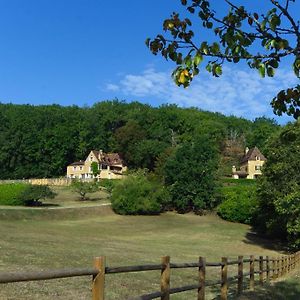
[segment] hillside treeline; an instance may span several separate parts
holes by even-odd
[[[127,103],[123,101],[113,100],[96,103],[91,107],[48,105],[35,106],[29,105],[0,104],[0,179],[9,179],[64,176],[66,172],[66,166],[72,162],[80,159],[84,159],[91,149],[102,149],[106,152],[120,152],[129,168],[145,168],[152,170],[159,166],[160,162],[167,156],[171,149],[184,142],[192,142],[195,135],[205,136],[216,144],[218,150],[221,155],[219,170],[222,175],[230,174],[231,164],[237,164],[239,159],[243,154],[245,146],[250,147],[257,145],[263,151],[267,139],[278,130],[279,126],[272,119],[262,118],[252,121],[232,116],[228,117],[221,114],[202,111],[196,108],[180,108],[175,105],[165,105],[158,107],[154,107],[136,102]]]

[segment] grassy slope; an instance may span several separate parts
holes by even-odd
[[[219,260],[221,256],[228,256],[233,258],[239,255],[276,255],[275,251],[265,248],[273,245],[268,242],[251,238],[248,226],[226,222],[214,216],[199,217],[191,214],[183,215],[168,213],[161,216],[122,216],[106,213],[108,215],[90,218],[67,220],[34,220],[0,221],[1,246],[0,251],[0,271],[35,270],[54,268],[81,267],[91,266],[93,256],[107,255],[107,263],[111,266],[147,263],[158,263],[162,255],[170,255],[173,262],[197,261],[199,256],[205,256],[210,261]],[[46,282],[24,283],[5,285],[0,289],[0,299],[90,299],[90,277],[56,280]],[[125,299],[133,295],[137,295],[159,289],[159,272],[152,271],[147,273],[115,275],[107,275],[107,299]],[[172,287],[197,282],[197,270],[182,271],[176,270],[172,272]],[[190,299],[196,296],[194,292],[173,296],[173,299]],[[216,276],[216,271],[210,270],[207,278]]]
[[[274,300],[272,299],[280,300],[300,300],[300,269],[294,271],[294,272],[290,274],[289,278],[283,278],[275,282],[268,286],[259,287],[259,286],[256,287],[254,292],[245,292],[242,296],[237,299],[240,300]]]

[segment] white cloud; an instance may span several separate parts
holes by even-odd
[[[118,91],[120,89],[118,85],[109,83],[106,85],[106,89],[109,91]]]
[[[278,70],[274,78],[260,78],[256,71],[250,69],[242,70],[235,67],[231,68],[225,66],[223,70],[223,75],[219,78],[212,77],[210,74],[204,71],[197,77],[193,81],[190,87],[186,89],[176,86],[170,77],[170,72],[163,72],[157,71],[153,68],[148,68],[138,75],[130,74],[124,75],[120,81],[116,84],[108,84],[107,89],[111,91],[118,91],[127,96],[133,97],[137,97],[141,100],[154,98],[161,103],[174,103],[184,107],[188,107],[192,106],[211,111],[217,111],[227,115],[231,114],[248,118],[252,118],[264,115],[270,115],[271,111],[270,105],[270,101],[279,90],[297,84],[297,79],[291,71]]]

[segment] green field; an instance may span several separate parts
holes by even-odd
[[[23,219],[13,220],[0,220],[1,243],[0,252],[0,271],[14,271],[39,270],[76,267],[88,267],[92,265],[93,257],[103,255],[107,256],[107,265],[112,266],[129,265],[160,262],[160,257],[164,255],[170,255],[173,262],[194,262],[198,260],[198,256],[204,256],[210,261],[220,260],[220,256],[227,256],[234,259],[237,255],[278,255],[277,251],[269,249],[275,245],[268,241],[262,240],[250,234],[248,226],[224,221],[212,215],[202,217],[191,214],[181,215],[173,213],[169,213],[158,216],[121,216],[113,214],[106,206],[104,213],[91,217],[63,215],[63,219],[56,218],[30,220],[31,215],[29,210],[22,210]],[[0,299],[90,299],[90,277],[64,279],[41,282],[34,282],[10,284],[1,286]],[[123,299],[159,289],[159,272],[153,271],[145,273],[107,275],[106,288],[107,299]],[[172,274],[172,286],[194,283],[197,279],[197,270],[182,271],[176,270]],[[190,299],[195,296],[195,292],[191,292],[172,297],[175,299]],[[216,276],[217,270],[208,273],[208,277]],[[54,215],[57,210],[53,210]]]
[[[109,200],[106,194],[102,192],[91,194],[89,201],[78,201],[78,196],[65,187],[56,187],[55,191],[59,194],[53,199],[45,202],[46,206],[37,208],[15,207],[0,207],[0,272],[91,267],[94,257],[103,255],[107,257],[107,266],[118,266],[153,263],[159,263],[162,255],[171,255],[171,262],[197,262],[199,256],[204,256],[209,261],[220,261],[221,256],[227,256],[234,260],[237,255],[264,255],[275,256],[279,255],[278,249],[275,242],[261,239],[252,233],[249,226],[224,221],[214,215],[198,216],[191,214],[180,215],[175,213],[166,213],[159,216],[122,216],[114,214],[107,204]],[[11,299],[90,299],[91,293],[91,278],[87,276],[78,278],[1,285],[0,292],[0,300]],[[107,275],[106,282],[106,299],[127,299],[131,297],[154,291],[159,289],[159,271],[152,272]],[[172,270],[171,279],[171,287],[197,283],[197,269],[189,270]],[[189,292],[172,296],[172,299],[196,299],[196,292]],[[207,275],[208,279],[216,278],[220,271],[215,268],[208,270]],[[236,267],[230,267],[230,275],[236,275]],[[212,289],[208,294],[212,299],[215,295]],[[250,294],[249,299],[254,296]]]

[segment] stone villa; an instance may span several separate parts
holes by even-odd
[[[258,176],[262,175],[262,171],[261,170],[266,160],[265,156],[263,155],[257,147],[255,147],[249,150],[248,146],[245,151],[245,154],[241,161],[240,171],[234,166],[232,168],[232,177],[236,179],[242,178],[253,179],[257,178]]]
[[[123,161],[118,153],[105,153],[101,150],[97,151],[98,150],[92,150],[89,154],[85,160],[81,160],[73,163],[67,166],[67,178],[89,179],[93,178],[92,170],[91,166],[93,162],[96,162],[100,171],[100,175],[98,175],[98,178],[105,179],[103,178],[110,179],[118,179],[122,178],[123,174],[128,168],[124,165]]]

